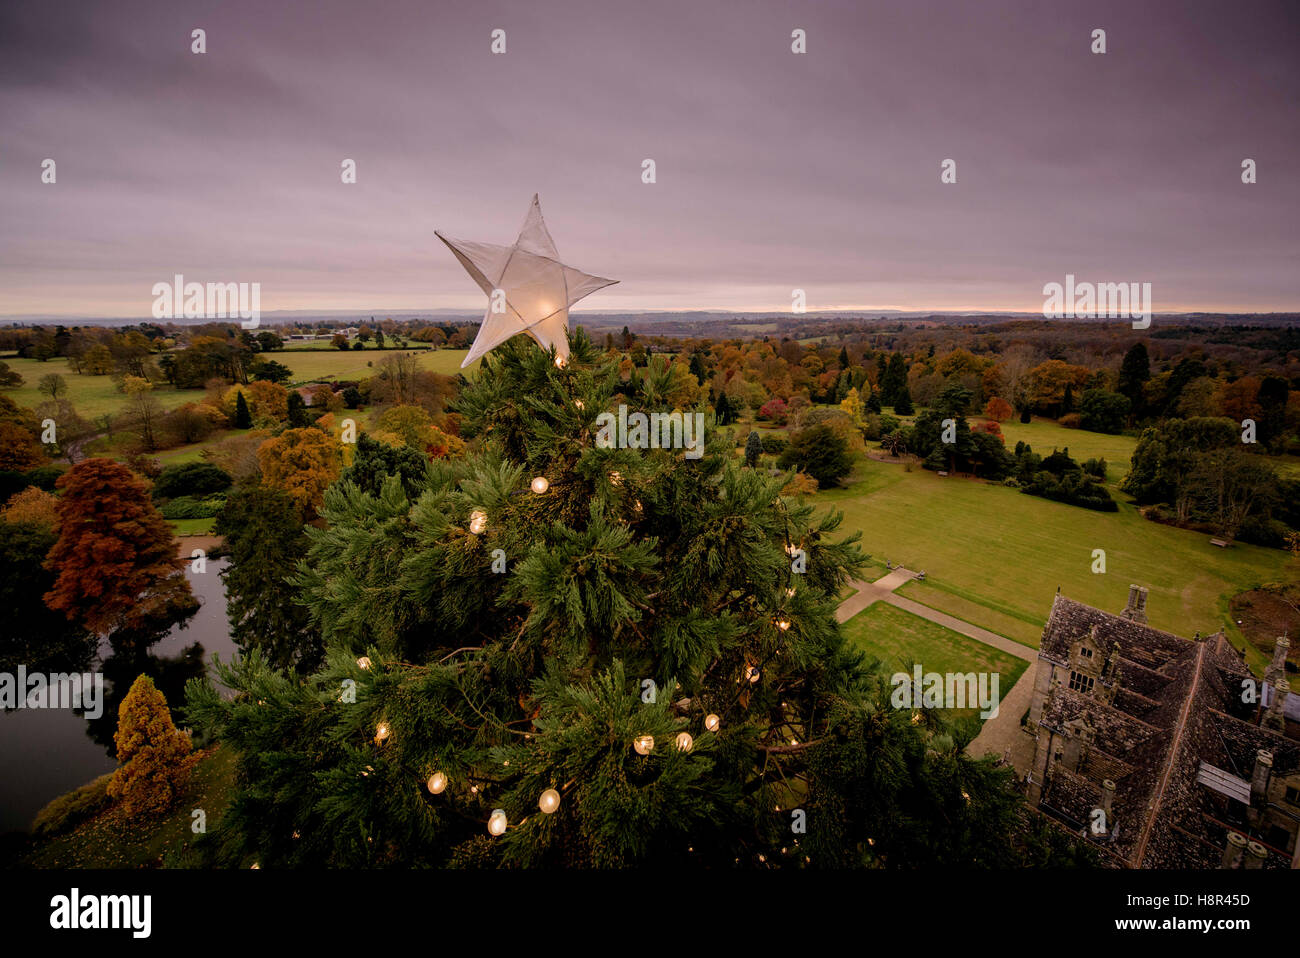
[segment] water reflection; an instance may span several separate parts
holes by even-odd
[[[115,653],[105,642],[99,647],[98,663],[87,668],[104,672],[103,714],[93,721],[70,709],[20,709],[0,714],[0,832],[27,828],[36,812],[53,798],[75,788],[116,767],[114,742],[119,704],[139,674],[149,674],[176,714],[187,679],[201,674],[215,652],[227,661],[237,652],[228,632],[225,595],[219,573],[227,566],[226,560],[208,560],[206,573],[185,572],[202,608],[183,626],[174,629],[144,653]],[[42,663],[41,671],[85,671],[85,662]]]

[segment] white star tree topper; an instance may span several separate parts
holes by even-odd
[[[490,299],[480,330],[461,368],[465,367],[514,335],[526,333],[545,350],[555,347],[557,365],[563,365],[568,359],[568,308],[586,296],[618,281],[591,275],[561,263],[553,241],[543,221],[538,197],[535,193],[516,242],[511,246],[453,239],[435,231]]]

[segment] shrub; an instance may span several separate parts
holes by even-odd
[[[778,455],[786,449],[789,444],[789,440],[781,436],[773,435],[764,435],[760,437],[763,452],[769,454]]]
[[[225,503],[225,497],[213,497],[201,500],[193,497],[181,496],[164,503],[159,509],[162,516],[168,519],[191,519],[212,518],[220,513]]]
[[[49,838],[69,831],[82,822],[94,816],[111,804],[108,787],[113,775],[111,771],[68,793],[60,796],[51,801],[38,812],[32,823],[32,835],[37,838]]]
[[[1063,427],[1073,429],[1078,429],[1082,427],[1083,418],[1081,414],[1077,413],[1068,413],[1059,417],[1058,424]]]
[[[59,477],[66,471],[66,467],[57,465],[47,465],[34,468],[23,474],[28,485],[34,486],[47,492],[52,492]]]
[[[1090,458],[1084,462],[1082,468],[1085,473],[1099,480],[1104,481],[1106,477],[1107,469],[1107,461],[1103,458]]]
[[[232,477],[219,467],[206,462],[193,462],[164,468],[155,481],[152,494],[155,501],[180,497],[200,497],[207,494],[224,491],[234,483]]]

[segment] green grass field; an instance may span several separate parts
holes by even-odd
[[[293,382],[305,382],[330,379],[345,380],[359,380],[372,376],[385,358],[400,354],[398,350],[376,350],[348,351],[319,349],[301,352],[274,352],[265,355],[293,370]],[[467,350],[426,350],[414,352],[420,368],[447,375],[461,373],[460,364],[467,354]],[[478,365],[476,361],[466,372],[471,371]]]
[[[1228,601],[1238,593],[1285,577],[1288,557],[1281,551],[1240,544],[1225,550],[1211,546],[1208,536],[1143,520],[1134,506],[1121,501],[1119,513],[1101,513],[1040,499],[999,485],[934,475],[919,468],[907,473],[901,465],[860,461],[850,487],[817,493],[817,501],[845,512],[844,530],[862,530],[864,551],[927,573],[927,582],[904,585],[902,595],[1035,647],[1058,586],[1071,598],[1117,613],[1124,607],[1130,582],[1150,588],[1148,611],[1151,625],[1186,636],[1224,629],[1240,648],[1244,641],[1229,616]],[[1106,550],[1106,574],[1092,573],[1093,549]],[[1247,659],[1254,665],[1263,658],[1251,647]]]
[[[878,659],[892,672],[911,672],[913,664],[920,664],[926,672],[953,673],[982,672],[999,673],[999,693],[1005,696],[1029,664],[1006,653],[883,602],[877,602],[848,621],[843,627],[846,636],[859,648]]]
[[[30,408],[47,399],[37,388],[39,380],[48,373],[56,373],[62,376],[68,387],[67,398],[81,417],[92,420],[105,414],[116,414],[124,408],[125,398],[116,388],[113,377],[106,375],[101,376],[79,375],[72,371],[65,360],[56,358],[45,362],[33,359],[10,358],[6,360],[11,370],[22,375],[25,381],[22,386],[3,388],[0,392],[21,406]],[[152,393],[166,410],[203,397],[203,390],[178,390],[165,384],[157,384]]]
[[[40,378],[49,372],[62,375],[68,387],[68,398],[81,416],[91,420],[105,414],[120,412],[124,406],[124,396],[116,389],[113,376],[76,375],[62,358],[42,363],[38,359],[5,359],[11,370],[25,377],[23,385],[0,390],[20,406],[31,408],[46,398],[37,389]],[[371,376],[384,358],[399,354],[397,350],[378,350],[346,351],[321,349],[308,352],[275,352],[264,355],[290,368],[296,383],[330,379],[359,380]],[[421,368],[448,375],[456,375],[468,350],[426,350],[414,352]],[[205,393],[200,389],[180,390],[159,382],[152,392],[166,410],[202,399]],[[478,366],[476,361],[466,372],[470,372]]]
[[[1002,423],[1001,428],[1009,450],[1014,450],[1016,443],[1022,441],[1030,445],[1035,453],[1045,457],[1055,448],[1068,449],[1071,457],[1080,464],[1091,458],[1101,457],[1107,460],[1107,481],[1117,484],[1128,472],[1132,455],[1137,443],[1136,436],[1110,435],[1063,427],[1050,420],[1036,419],[1028,424],[1022,424],[1015,420]]]

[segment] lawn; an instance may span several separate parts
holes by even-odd
[[[194,770],[184,793],[160,819],[146,823],[133,822],[125,818],[117,807],[111,807],[65,832],[49,839],[38,839],[23,863],[27,867],[50,868],[143,868],[164,866],[183,867],[194,864],[189,860],[189,849],[196,837],[191,828],[193,809],[202,808],[206,815],[206,828],[211,829],[228,806],[235,790],[236,756],[232,749],[219,747],[205,754]]]
[[[265,355],[293,370],[293,382],[303,383],[318,380],[359,380],[372,376],[385,358],[400,354],[399,350],[380,350],[344,351],[335,349],[298,352],[273,352]],[[461,372],[460,365],[467,354],[468,350],[425,350],[413,352],[421,368],[448,375],[455,375]],[[476,367],[476,363],[471,365],[470,370]]]
[[[1108,464],[1107,475],[1108,482],[1117,483],[1129,472],[1131,457],[1138,441],[1135,436],[1111,435],[1063,427],[1051,420],[1036,419],[1027,425],[1016,420],[1001,423],[1001,429],[1009,450],[1014,450],[1016,443],[1022,441],[1030,445],[1035,453],[1045,457],[1055,448],[1068,449],[1071,457],[1080,464],[1090,458],[1105,458]]]
[[[1033,497],[999,485],[937,475],[917,468],[908,473],[901,465],[860,460],[850,487],[817,493],[816,501],[845,512],[844,530],[862,530],[864,551],[927,573],[927,582],[905,584],[901,594],[1034,647],[1058,587],[1069,597],[1115,613],[1124,607],[1130,582],[1149,587],[1148,614],[1152,625],[1187,637],[1223,628],[1239,648],[1245,641],[1230,617],[1228,602],[1236,594],[1285,577],[1288,558],[1283,552],[1242,544],[1224,550],[1212,547],[1208,536],[1143,520],[1134,506],[1121,501],[1118,513],[1100,513]],[[1093,549],[1106,550],[1106,574],[1093,574]],[[1247,661],[1256,665],[1263,657],[1251,646]]]
[[[3,388],[0,392],[22,407],[32,408],[48,398],[37,389],[39,379],[48,373],[56,373],[62,376],[68,388],[67,398],[81,417],[92,421],[101,415],[119,413],[124,409],[125,397],[116,388],[113,377],[109,375],[96,376],[75,374],[64,359],[52,359],[46,362],[33,359],[12,358],[4,360],[11,369],[25,377],[22,386]],[[165,409],[171,409],[188,402],[203,399],[203,390],[179,390],[165,384],[156,384],[152,393]]]
[[[1005,697],[1029,663],[1006,653],[883,602],[876,602],[843,625],[844,634],[859,648],[879,659],[892,672],[911,672],[913,664],[920,664],[925,672],[952,673],[999,673],[999,694]]]

